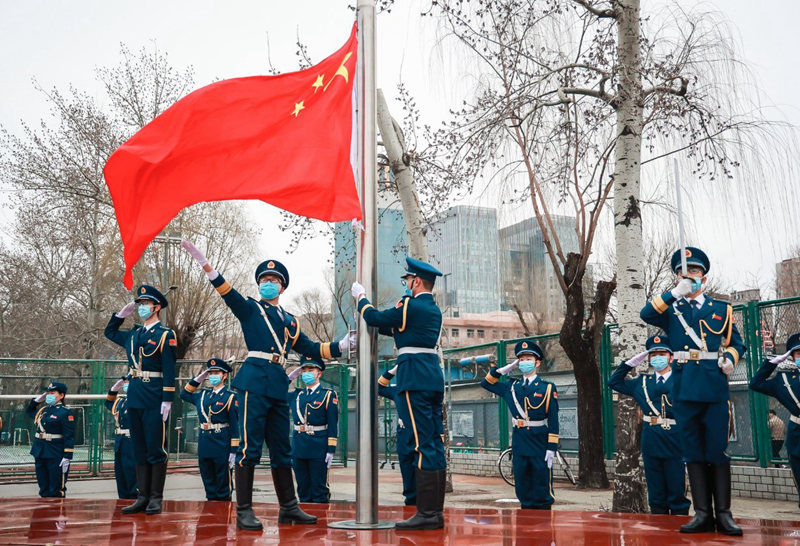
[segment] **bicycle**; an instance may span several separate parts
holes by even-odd
[[[498,471],[505,482],[514,487],[513,464],[513,455],[512,448],[510,447],[501,453],[498,459]],[[576,479],[570,466],[562,455],[560,451],[556,451],[556,456],[566,476],[573,485],[576,485]]]

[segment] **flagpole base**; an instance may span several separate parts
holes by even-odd
[[[373,523],[364,523],[353,520],[344,520],[342,521],[331,522],[326,525],[330,528],[352,530],[366,530],[387,529],[391,529],[395,527],[395,522],[391,521],[380,521]]]

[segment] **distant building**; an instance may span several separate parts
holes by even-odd
[[[525,333],[517,315],[511,311],[495,311],[490,313],[462,313],[457,316],[445,316],[443,320],[443,331],[442,338],[443,346],[447,348],[468,346],[497,341],[501,339],[513,339],[524,337]]]
[[[760,301],[761,299],[760,289],[749,289],[745,290],[733,291],[731,295],[731,303],[735,305],[744,304],[753,301]]]
[[[776,291],[778,299],[790,297],[800,296],[800,257],[789,258],[776,264]]]

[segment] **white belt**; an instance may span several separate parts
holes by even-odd
[[[523,428],[544,426],[547,424],[547,420],[539,420],[535,421],[519,419],[512,419],[513,426],[517,428]]]
[[[790,421],[791,421],[799,425],[800,425],[800,417],[792,415],[789,417]]]
[[[248,358],[256,358],[266,360],[270,362],[282,365],[286,364],[286,358],[282,355],[275,353],[271,353],[260,351],[250,351],[246,354]]]
[[[119,435],[123,435],[127,437],[130,437],[130,433],[129,429],[117,428],[115,430],[115,434]]]
[[[671,419],[653,416],[644,416],[643,421],[650,424],[651,426],[658,425],[666,425],[671,426],[676,425],[676,419]]]
[[[211,430],[218,432],[222,429],[227,427],[230,425],[227,423],[218,423],[214,424],[208,423],[201,423],[199,427],[202,430],[208,431]]]
[[[674,352],[674,358],[679,361],[711,360],[716,360],[718,357],[718,353],[714,352],[702,351],[698,349],[697,350],[679,351]]]
[[[412,347],[404,347],[398,349],[398,355],[409,354],[434,354],[438,355],[438,351],[434,348]]]
[[[309,425],[294,425],[294,430],[303,433],[303,432],[310,435],[314,435],[316,432],[320,432],[328,430],[328,425],[321,425],[317,426]]]
[[[142,371],[135,368],[130,369],[130,374],[132,378],[141,378],[145,382],[149,382],[151,378],[159,378],[163,377],[163,373],[154,371]]]
[[[41,439],[48,441],[55,439],[57,439],[64,438],[62,434],[37,433],[36,433],[35,436],[36,438]]]

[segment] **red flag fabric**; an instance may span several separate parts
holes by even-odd
[[[111,155],[104,168],[104,174],[113,202],[124,248],[125,273],[123,281],[128,290],[132,287],[132,269],[152,239],[184,208],[200,202],[236,199],[258,199],[293,213],[325,221],[343,221],[362,217],[351,161],[355,148],[353,93],[357,50],[356,27],[354,23],[349,40],[336,52],[318,64],[302,71],[273,76],[259,76],[223,80],[197,90],[182,98],[135,134]]]

